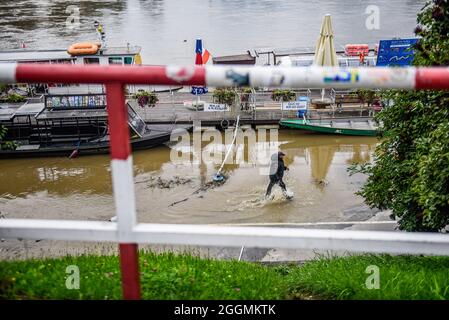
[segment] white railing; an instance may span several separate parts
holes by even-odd
[[[228,86],[232,84],[243,85],[273,86],[272,79],[282,79],[283,86],[303,87],[314,86],[347,88],[356,87],[391,87],[405,89],[426,88],[449,89],[449,69],[379,69],[375,68],[346,70],[319,68],[242,68],[226,67],[222,68],[134,67],[27,65],[0,64],[0,82],[13,83],[17,81],[33,83],[38,81],[62,83],[106,83],[111,146],[113,188],[118,222],[17,219],[0,219],[0,238],[9,239],[19,238],[28,239],[70,240],[119,242],[120,248],[124,297],[136,299],[140,298],[139,276],[137,258],[137,243],[197,245],[202,246],[220,246],[344,250],[358,252],[422,254],[449,255],[449,235],[443,234],[367,231],[261,227],[250,227],[137,223],[134,188],[125,102],[124,83],[201,85]]]

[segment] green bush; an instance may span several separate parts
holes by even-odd
[[[1,125],[0,126],[0,141],[2,140],[5,135],[7,131],[7,128],[5,126]]]
[[[222,104],[226,104],[230,106],[231,106],[235,103],[236,93],[234,89],[226,88],[219,88],[214,90],[213,95],[213,100],[218,103]]]
[[[4,92],[6,92],[6,91],[8,87],[9,86],[5,84],[1,84],[0,82],[0,94]]]
[[[6,102],[11,103],[19,103],[24,102],[26,101],[26,97],[23,96],[15,93],[12,93],[8,95],[6,99]]]
[[[294,91],[290,90],[285,90],[277,89],[272,92],[271,99],[274,101],[282,101],[284,102],[293,101],[296,99],[296,95]]]
[[[5,137],[7,130],[6,126],[0,125],[0,149],[7,150],[12,150],[16,149],[18,145],[17,144],[15,141],[3,141],[4,136]]]
[[[413,92],[392,90],[383,93],[383,99],[390,102],[391,106],[376,115],[376,119],[383,124],[381,131],[383,139],[375,151],[373,163],[350,169],[354,172],[361,172],[368,175],[368,180],[359,193],[372,208],[391,209],[394,217],[400,217],[399,225],[401,229],[411,231],[441,231],[449,222],[449,91],[419,91]],[[418,25],[414,32],[421,38],[416,46],[414,64],[421,66],[449,66],[449,1],[435,1],[427,3],[418,17]]]

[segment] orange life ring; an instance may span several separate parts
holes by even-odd
[[[95,54],[98,52],[99,48],[98,44],[86,42],[87,43],[76,43],[70,46],[68,50],[66,51],[71,55],[84,55]]]
[[[345,51],[346,55],[351,56],[357,56],[362,53],[362,54],[367,55],[369,54],[369,45],[365,44],[347,44],[345,47]]]

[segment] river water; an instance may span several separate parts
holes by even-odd
[[[278,138],[279,146],[286,154],[286,163],[290,168],[284,179],[289,189],[295,195],[292,201],[285,200],[279,187],[274,188],[274,199],[265,200],[264,195],[269,178],[263,174],[264,162],[254,159],[247,140],[237,140],[237,148],[229,159],[232,163],[224,165],[224,171],[228,178],[225,184],[220,186],[211,185],[212,177],[219,167],[219,161],[194,162],[190,145],[175,149],[165,146],[134,153],[135,184],[139,221],[167,223],[286,223],[353,220],[362,220],[370,217],[354,215],[351,210],[360,206],[363,200],[354,194],[365,179],[362,175],[348,176],[347,167],[353,163],[362,163],[370,160],[371,154],[377,142],[376,138],[356,137],[322,136],[311,134],[302,134],[295,131],[280,131]],[[0,212],[7,217],[85,219],[108,220],[114,213],[109,162],[109,156],[90,156],[73,159],[61,158],[0,160]],[[215,141],[203,144],[202,151],[213,150],[218,159],[223,159],[230,145]],[[173,158],[173,150],[180,151],[181,158]]]
[[[317,39],[324,14],[332,14],[337,49],[348,43],[377,43],[381,39],[412,36],[416,21],[416,15],[425,2],[424,0],[378,0],[374,1],[356,0],[188,0],[85,0],[77,1],[55,0],[1,0],[0,5],[0,40],[1,48],[19,48],[23,42],[30,48],[66,48],[74,42],[98,40],[92,23],[97,19],[103,23],[109,45],[123,46],[127,43],[142,46],[143,62],[147,64],[194,63],[194,41],[198,36],[204,40],[204,46],[214,55],[240,54],[252,49],[270,47],[278,48],[313,47]],[[378,20],[371,13],[379,11]]]

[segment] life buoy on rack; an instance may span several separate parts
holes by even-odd
[[[345,54],[348,56],[358,56],[361,54],[365,55],[366,57],[369,53],[369,45],[365,44],[347,44],[345,47]]]
[[[96,43],[84,42],[86,43],[76,43],[71,45],[67,51],[70,55],[83,55],[96,54],[98,51],[100,46],[102,46]]]
[[[229,126],[229,120],[225,119],[223,119],[220,124],[222,129],[227,129]]]

